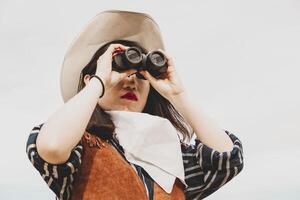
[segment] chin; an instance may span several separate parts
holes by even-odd
[[[118,104],[113,105],[115,106],[108,106],[103,110],[112,111],[116,110],[121,111],[125,111],[138,112],[142,112],[143,109],[135,105],[136,106],[130,105],[126,104],[128,105],[122,104],[124,105]]]
[[[134,112],[142,112],[142,110],[138,108],[135,108],[125,107],[119,110]]]

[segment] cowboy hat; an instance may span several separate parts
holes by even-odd
[[[99,13],[93,18],[90,21],[73,41],[67,51],[64,58],[60,74],[60,87],[63,100],[66,102],[75,95],[76,95],[81,71],[88,63],[98,49],[105,44],[114,40],[119,40],[119,39],[137,42],[148,51],[160,49],[164,50],[164,46],[162,36],[159,27],[152,17],[145,13],[116,10],[108,10]]]

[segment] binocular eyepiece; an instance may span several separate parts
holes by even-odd
[[[166,56],[160,51],[152,51],[147,54],[148,55],[143,54],[139,48],[135,47],[130,47],[124,51],[120,49],[116,50],[114,56],[113,54],[112,69],[113,70],[120,72],[130,69],[136,69],[137,71],[137,77],[141,79],[145,79],[146,80],[143,75],[138,72],[141,70],[147,70],[152,76],[157,77],[166,72],[168,67],[167,62]]]

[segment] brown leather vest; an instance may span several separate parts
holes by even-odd
[[[82,163],[78,173],[75,177],[73,185],[71,200],[148,200],[146,189],[142,181],[132,167],[112,145],[106,141],[86,132],[85,132],[81,140],[83,145]],[[183,191],[184,186],[177,177],[177,179],[170,194],[166,193],[159,185],[154,182],[154,200],[185,200],[185,196]]]

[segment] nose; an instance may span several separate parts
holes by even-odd
[[[127,88],[136,89],[137,83],[138,85],[137,81],[138,77],[137,79],[135,72],[134,74],[129,75],[125,78],[124,83],[124,88]]]
[[[136,73],[134,73],[132,74],[127,76],[126,79],[129,81],[133,81],[137,79]]]

